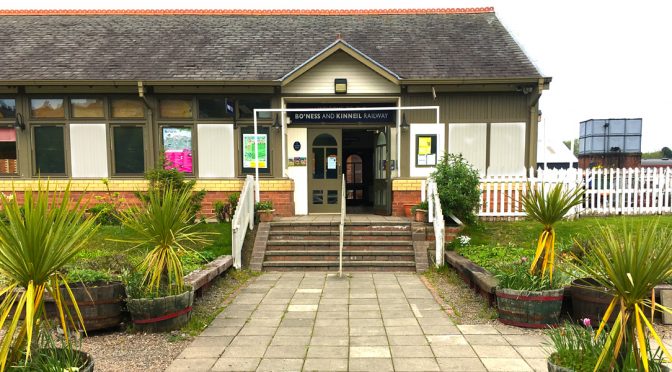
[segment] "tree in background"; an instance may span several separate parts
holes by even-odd
[[[672,158],[672,149],[666,146],[661,149],[661,152],[664,158]]]
[[[578,157],[579,153],[579,139],[574,139],[574,149],[573,151],[574,155]],[[571,150],[571,141],[569,140],[565,141],[562,142],[567,146],[567,148]]]

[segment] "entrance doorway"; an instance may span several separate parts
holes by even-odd
[[[308,128],[308,143],[310,147],[308,151],[308,213],[340,213],[341,200],[341,176],[345,176],[345,200],[348,214],[374,214],[389,215],[391,211],[391,174],[389,140],[389,129],[383,127],[362,129]]]

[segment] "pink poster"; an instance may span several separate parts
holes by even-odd
[[[181,172],[188,173],[192,173],[193,167],[192,154],[191,150],[185,149],[181,151],[173,151],[169,150],[165,152],[166,166],[167,169],[176,169]]]

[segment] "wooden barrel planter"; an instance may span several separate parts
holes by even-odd
[[[497,308],[500,322],[509,325],[527,328],[547,328],[558,324],[563,298],[563,293],[564,289],[560,289],[543,291],[522,291],[503,288],[496,288]]]
[[[189,321],[192,309],[194,297],[194,292],[191,290],[184,293],[172,296],[153,298],[127,299],[127,305],[135,328],[141,331],[154,332],[161,332],[179,329]]]
[[[81,283],[70,284],[73,294],[83,318],[86,331],[89,332],[118,327],[123,321],[123,307],[125,296],[125,288],[121,282],[93,282],[85,285]],[[47,314],[56,317],[57,313],[53,297],[47,296],[45,299]],[[71,305],[70,298],[66,290],[62,288],[61,293],[67,304]]]
[[[552,360],[554,359],[555,353],[553,353],[548,357],[547,362],[547,366],[548,372],[574,372],[574,370],[569,368],[567,368],[554,364]]]
[[[573,319],[577,320],[589,318],[593,327],[598,327],[608,307],[613,299],[612,295],[605,292],[593,278],[582,278],[573,281],[570,288],[572,300],[572,315]],[[609,319],[609,323],[613,324],[618,312],[614,312]]]

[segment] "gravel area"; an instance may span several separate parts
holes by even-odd
[[[126,332],[119,331],[93,334],[83,340],[82,349],[92,355],[95,361],[95,370],[102,372],[164,371],[179,354],[188,346],[195,336],[206,327],[209,323],[226,305],[231,298],[231,294],[241,288],[251,277],[250,272],[230,270],[227,274],[215,280],[202,297],[196,298],[191,322],[181,331],[164,334],[154,334]]]

